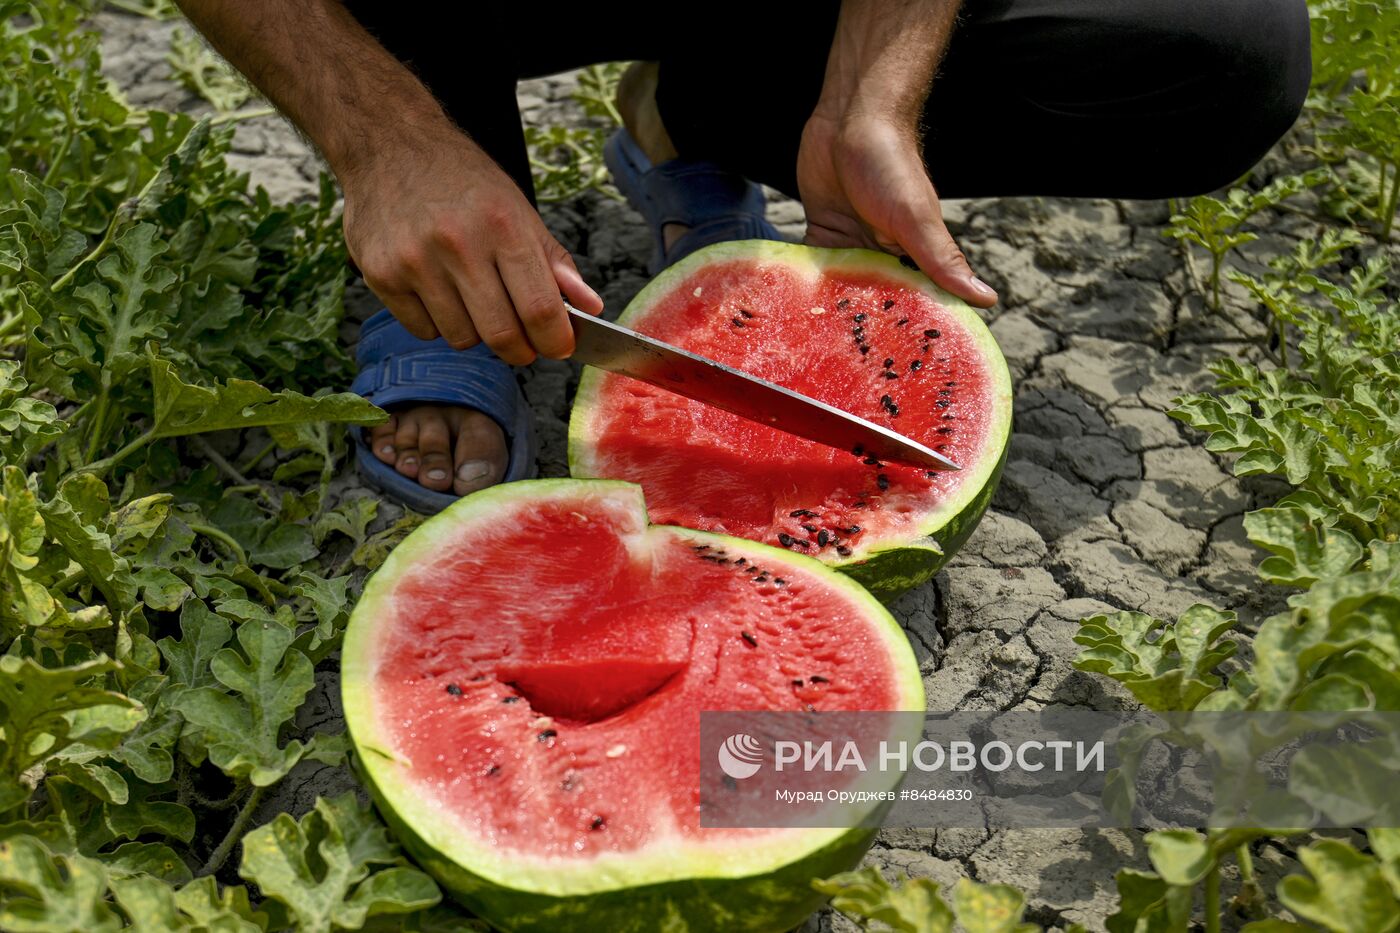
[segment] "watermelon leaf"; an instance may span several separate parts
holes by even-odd
[[[213,763],[231,776],[248,780],[255,786],[267,786],[279,780],[302,758],[307,746],[299,740],[280,745],[281,734],[314,684],[312,665],[305,655],[291,646],[296,634],[293,629],[272,621],[249,621],[239,627],[236,637],[242,652],[232,647],[221,648],[211,656],[210,671],[222,687],[204,686],[188,689],[173,704],[200,733]]]
[[[436,905],[442,896],[429,876],[407,864],[377,818],[350,793],[332,799],[318,798],[314,810],[298,822],[285,813],[245,836],[239,874],[287,909],[296,929],[309,933],[324,933],[336,929],[361,929],[370,916],[407,913]]]

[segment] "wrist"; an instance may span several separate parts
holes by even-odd
[[[436,102],[430,98],[426,101],[388,110],[396,116],[385,120],[382,113],[362,119],[344,120],[324,135],[325,139],[315,139],[333,173],[344,187],[359,178],[376,174],[381,170],[404,171],[406,163],[435,159],[440,152],[453,151],[459,155],[478,148],[447,116]]]

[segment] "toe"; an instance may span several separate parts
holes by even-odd
[[[445,408],[437,407],[418,409],[419,421],[418,448],[421,460],[417,478],[421,485],[436,491],[447,491],[452,485],[451,437]]]
[[[378,459],[387,464],[394,464],[397,458],[394,440],[397,429],[397,416],[391,415],[387,421],[370,429],[368,443],[369,448]]]
[[[454,451],[455,473],[452,488],[457,494],[462,495],[496,484],[504,477],[508,462],[508,453],[503,432],[495,421],[480,412],[462,411],[457,426],[457,437]]]
[[[397,427],[394,437],[394,445],[396,453],[395,467],[399,473],[411,478],[417,477],[420,461],[418,449],[419,421],[419,413],[422,409],[412,409],[397,415]]]

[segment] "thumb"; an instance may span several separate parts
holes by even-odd
[[[919,218],[912,218],[906,233],[897,238],[903,248],[923,272],[936,284],[975,307],[988,308],[997,303],[998,297],[995,291],[974,274],[965,256],[947,229],[936,200],[930,212]]]

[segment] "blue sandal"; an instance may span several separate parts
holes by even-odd
[[[502,483],[529,478],[536,474],[535,443],[531,415],[510,366],[495,356],[483,343],[464,351],[453,350],[442,338],[426,341],[412,336],[384,309],[371,316],[362,326],[356,354],[359,371],[350,389],[383,408],[412,403],[439,403],[475,409],[494,419],[506,435],[509,462]],[[355,444],[357,471],[370,485],[419,513],[434,514],[461,498],[453,494],[430,490],[378,459],[369,448],[362,428],[353,427],[350,432]]]
[[[604,148],[605,161],[619,190],[652,227],[655,246],[647,267],[652,275],[704,246],[727,241],[749,239],[783,240],[782,235],[764,218],[765,200],[761,187],[711,162],[675,158],[654,167],[630,133],[623,127],[611,136]],[[690,227],[667,251],[664,246],[664,226],[670,222]]]

